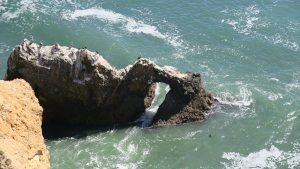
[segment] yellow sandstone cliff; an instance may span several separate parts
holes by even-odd
[[[28,83],[21,79],[17,79],[12,81],[4,81],[0,80],[0,169],[12,168],[17,169],[46,169],[50,168],[49,158],[49,154],[44,143],[41,126],[42,120],[42,112],[43,110],[34,94],[33,90]]]

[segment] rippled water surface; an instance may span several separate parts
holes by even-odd
[[[6,68],[6,61],[13,47],[25,38],[48,44],[58,43],[62,45],[72,45],[79,48],[86,47],[93,51],[98,51],[113,65],[120,68],[133,63],[139,55],[147,57],[159,64],[173,66],[182,71],[201,72],[206,89],[219,99],[220,103],[211,111],[212,115],[204,122],[154,129],[145,129],[134,127],[104,131],[88,131],[85,137],[70,137],[45,141],[51,153],[51,164],[53,169],[96,168],[235,168],[300,168],[300,26],[300,1],[296,0],[243,0],[219,1],[215,0],[165,1],[151,1],[55,0],[51,1],[41,0],[0,0],[0,76],[4,76]],[[168,87],[162,86],[157,90],[158,100],[162,98]],[[159,103],[157,100],[150,111],[155,110]]]

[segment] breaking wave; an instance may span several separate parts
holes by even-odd
[[[223,153],[223,158],[229,161],[230,162],[222,162],[226,169],[235,169],[256,168],[266,168],[275,169],[280,167],[281,166],[287,166],[291,169],[295,169],[299,167],[300,163],[300,154],[299,144],[295,144],[299,147],[295,147],[293,151],[290,151],[286,152],[282,150],[281,150],[273,145],[268,149],[263,149],[257,152],[253,152],[246,156],[244,156],[239,153],[233,152],[229,152]]]
[[[218,98],[218,96],[216,97],[222,105],[223,104],[235,106],[242,107],[246,107],[250,106],[253,102],[252,96],[252,92],[245,87],[244,88],[243,86],[239,88],[239,93],[235,95],[230,94],[232,93],[226,92],[221,92],[220,96]]]
[[[226,112],[226,116],[227,115],[235,119],[245,118],[254,117],[255,115],[255,109],[253,109],[254,103],[253,95],[249,87],[241,82],[237,82],[234,84],[238,86],[236,88],[239,90],[235,92],[230,92],[226,90],[224,91],[220,91],[215,97],[218,101],[220,106],[216,109],[217,111],[220,107],[222,111],[222,113]]]

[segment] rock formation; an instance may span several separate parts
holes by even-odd
[[[154,96],[155,82],[162,82],[169,84],[171,89],[167,95],[165,100],[160,107],[153,121],[154,126],[187,122],[202,120],[206,117],[206,114],[213,102],[212,96],[206,93],[202,85],[200,74],[188,73],[181,73],[171,66],[160,67],[147,59],[141,58],[135,63],[119,70],[111,66],[101,55],[87,50],[61,46],[57,44],[52,46],[45,46],[27,41],[25,41],[15,48],[9,58],[6,79],[9,80],[17,78],[22,78],[31,84],[44,110],[43,124],[47,124],[56,123],[92,125],[102,125],[125,124],[134,120],[143,113],[150,104]]]
[[[42,119],[42,107],[39,105],[38,100],[35,96],[33,91],[29,84],[23,80],[18,79],[13,81],[0,81],[0,169],[7,169],[45,169],[50,168],[49,157],[48,151],[44,143],[41,127]]]

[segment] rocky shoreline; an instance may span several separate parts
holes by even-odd
[[[133,64],[121,69],[117,69],[112,66],[99,54],[88,50],[56,45],[46,46],[25,40],[13,50],[8,60],[8,66],[5,78],[6,81],[0,81],[0,111],[1,115],[0,122],[0,168],[50,168],[49,161],[49,156],[43,140],[41,125],[44,127],[63,124],[70,125],[100,126],[125,125],[131,123],[144,113],[146,108],[150,106],[155,95],[156,84],[160,82],[170,85],[170,89],[152,121],[149,127],[164,126],[204,120],[215,100],[203,87],[200,74],[194,73],[183,73],[170,66],[160,67],[148,59],[140,58]],[[7,146],[9,144],[13,147]]]
[[[39,101],[44,109],[43,120],[43,124],[60,123],[65,124],[88,125],[96,125],[103,126],[119,124],[126,124],[133,121],[144,112],[147,107],[149,107],[154,96],[153,92],[155,83],[162,82],[170,85],[171,90],[167,94],[166,98],[159,108],[153,120],[152,125],[157,126],[175,124],[203,120],[214,101],[212,96],[204,90],[202,83],[200,74],[179,72],[174,68],[169,66],[161,67],[147,59],[143,58],[139,58],[134,64],[118,70],[112,66],[99,54],[85,49],[80,49],[56,45],[47,46],[26,41],[15,48],[9,58],[7,73],[5,79],[10,80],[17,78],[21,78],[25,80],[32,86]]]

